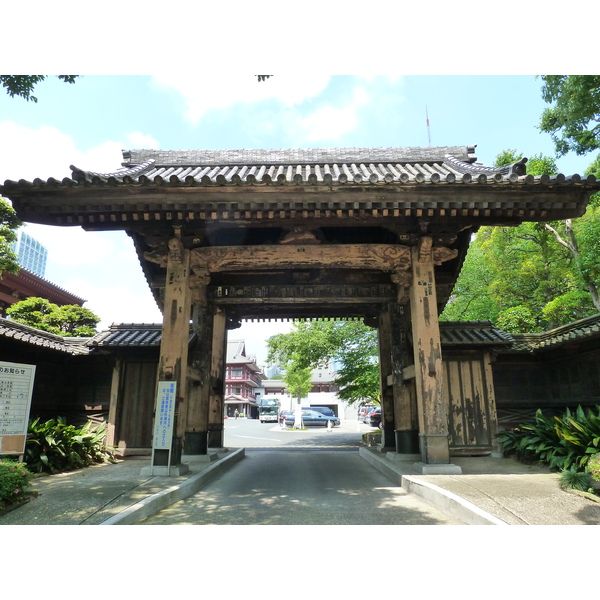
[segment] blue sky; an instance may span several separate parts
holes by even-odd
[[[540,133],[536,127],[545,105],[541,97],[542,80],[529,75],[360,76],[284,73],[259,84],[254,76],[240,73],[192,78],[165,71],[165,76],[85,75],[71,86],[51,77],[35,88],[38,104],[0,94],[0,181],[70,176],[69,165],[106,173],[121,167],[121,149],[201,149],[426,146],[475,145],[478,160],[489,166],[503,149],[515,149],[529,156],[539,153],[554,154],[550,135]],[[129,238],[123,233],[90,233],[77,229],[28,226],[28,232],[50,249],[46,279],[88,300],[86,306],[102,317],[101,329],[115,322],[159,322],[161,318],[148,289]],[[263,357],[264,324],[234,331],[233,336],[246,338],[248,352]],[[582,173],[595,156],[570,156],[558,160],[559,171],[565,174]]]

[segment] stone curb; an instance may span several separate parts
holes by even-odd
[[[180,483],[160,492],[150,496],[104,521],[99,525],[129,525],[134,524],[145,518],[154,514],[178,501],[193,495],[206,483],[211,479],[233,465],[245,456],[245,448],[239,448],[210,465],[210,466]]]
[[[447,490],[416,477],[403,474],[394,464],[361,446],[359,453],[364,459],[409,493],[416,495],[450,515],[455,517],[470,525],[508,525],[507,523],[490,514],[468,501]]]

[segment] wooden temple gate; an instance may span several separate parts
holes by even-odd
[[[465,257],[471,237],[480,225],[516,225],[524,221],[546,221],[582,215],[590,195],[599,188],[594,178],[526,176],[525,160],[500,170],[477,164],[472,147],[257,151],[126,151],[123,169],[105,175],[72,168],[72,179],[5,183],[1,193],[11,199],[19,217],[24,221],[97,230],[125,230],[133,238],[144,273],[164,315],[158,381],[177,383],[175,450],[168,455],[153,453],[153,467],[170,470],[179,464],[182,454],[206,454],[209,448],[223,446],[223,406],[226,335],[244,319],[271,320],[281,318],[357,318],[378,329],[381,382],[383,445],[402,453],[418,453],[430,473],[451,465],[449,447],[449,410],[461,415],[461,405],[450,406],[443,363],[438,316],[449,297]],[[496,419],[493,414],[484,425],[493,433]]]

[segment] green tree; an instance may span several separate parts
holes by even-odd
[[[501,312],[496,321],[496,325],[501,329],[510,333],[517,333],[533,331],[537,330],[537,318],[533,311],[530,307],[523,305],[513,306]]]
[[[0,198],[0,279],[3,272],[17,274],[20,268],[17,257],[11,248],[13,243],[17,240],[17,229],[22,225],[10,203],[2,198]]]
[[[468,321],[489,320],[496,321],[500,309],[497,302],[490,293],[490,288],[494,279],[494,275],[491,269],[491,263],[487,254],[487,248],[490,243],[489,239],[493,231],[493,227],[485,227],[480,230],[470,244],[465,262],[453,289],[453,293],[439,319],[446,321]]]
[[[562,156],[571,151],[581,155],[600,148],[600,75],[547,75],[541,77],[544,83],[542,90],[542,97],[546,103],[553,105],[543,111],[539,126],[540,130],[550,134],[554,142],[557,155]]]
[[[510,332],[526,332],[539,331],[570,322],[594,312],[596,293],[594,279],[597,271],[600,284],[600,267],[597,262],[594,243],[600,242],[598,219],[587,215],[585,219],[545,223],[524,223],[517,227],[482,227],[471,244],[461,273],[456,283],[453,296],[441,316],[442,320],[491,320],[497,325]],[[528,172],[535,175],[548,174],[553,175],[558,173],[554,159],[539,154],[532,157],[527,163]],[[496,166],[510,165],[523,157],[514,150],[505,150],[496,157]],[[579,249],[578,243],[585,246],[585,252]]]
[[[37,103],[38,99],[33,95],[34,87],[48,77],[44,75],[0,75],[0,83],[11,97],[20,97],[32,102]],[[74,83],[79,76],[75,75],[58,75],[57,77],[66,83]]]
[[[66,337],[84,337],[93,336],[96,332],[96,326],[100,319],[91,310],[75,305],[67,305],[59,306],[43,298],[35,297],[30,297],[13,305],[6,311],[12,320],[45,331]]]
[[[336,383],[340,386],[339,397],[350,404],[364,401],[379,402],[380,384],[377,331],[358,321],[332,321],[315,320],[295,323],[291,332],[274,336],[267,342],[269,351],[268,360],[276,363],[285,368],[291,360],[300,368],[312,369],[324,366],[333,361],[336,366]]]
[[[325,366],[339,344],[340,336],[336,334],[340,323],[330,321],[315,320],[311,321],[295,321],[293,330],[288,333],[274,335],[267,341],[268,353],[267,361],[285,368],[288,362],[295,360],[300,368],[308,367],[313,368]]]
[[[308,367],[299,367],[297,362],[292,361],[287,364],[283,380],[287,388],[290,395],[297,400],[297,404],[300,405],[302,398],[306,397],[311,388],[312,369]]]

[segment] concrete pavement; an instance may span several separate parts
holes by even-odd
[[[418,457],[381,452],[376,449],[360,447],[359,454],[375,468],[383,472],[396,484],[469,524],[518,525],[600,525],[600,503],[593,499],[560,490],[558,476],[542,467],[523,464],[508,458],[475,457],[453,458],[453,462],[461,467],[461,475],[421,475],[416,465]],[[244,457],[244,448],[215,450],[205,457],[184,457],[190,468],[189,473],[176,477],[156,477],[142,475],[142,467],[149,465],[149,457],[130,457],[113,464],[97,465],[77,471],[34,479],[31,488],[38,491],[38,496],[26,504],[0,517],[0,525],[65,525],[132,524],[196,492],[208,481]]]
[[[30,488],[39,494],[26,504],[0,517],[0,525],[81,525],[132,524],[186,497],[192,495],[211,479],[244,457],[244,448],[229,451],[224,449],[211,451],[207,456],[183,457],[182,462],[189,465],[189,473],[175,477],[142,475],[142,470],[150,464],[150,457],[129,457],[112,464],[108,463],[91,466],[80,470],[54,475],[44,475],[34,479]]]
[[[559,474],[551,472],[543,466],[523,464],[512,458],[472,457],[452,457],[452,462],[461,468],[462,475],[421,475],[418,462],[421,456],[400,455],[396,453],[382,453],[375,449],[361,447],[358,452],[375,467],[384,472],[395,482],[411,493],[416,494],[469,524],[518,525],[600,525],[600,497],[583,496],[571,491],[563,491],[559,485]]]

